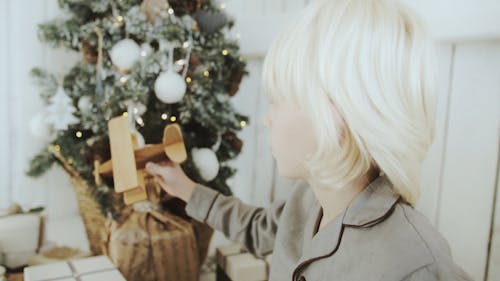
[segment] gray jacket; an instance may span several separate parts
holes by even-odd
[[[402,200],[400,196],[393,191],[391,183],[386,176],[381,175],[365,188],[343,212],[317,232],[322,212],[321,206],[307,183],[303,181],[298,182],[290,197],[286,200],[275,201],[267,209],[246,204],[234,196],[227,196],[200,184],[196,185],[191,198],[186,206],[187,214],[221,232],[229,239],[243,244],[250,252],[259,257],[273,253],[270,267],[269,280],[274,281],[332,280],[353,281],[396,281],[473,280],[453,262],[448,244],[443,237],[423,215]]]

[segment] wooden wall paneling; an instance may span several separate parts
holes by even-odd
[[[263,14],[266,15],[271,16],[275,14],[280,14],[285,12],[285,2],[288,1],[294,1],[292,0],[266,0],[268,1],[264,1],[263,10]]]
[[[11,70],[11,83],[10,98],[12,102],[11,121],[12,130],[11,132],[13,141],[10,146],[12,154],[11,162],[12,168],[12,178],[13,200],[23,205],[27,208],[44,204],[45,198],[43,179],[32,179],[25,175],[31,157],[36,154],[43,145],[39,142],[35,142],[29,128],[29,124],[34,115],[40,110],[42,103],[39,97],[37,88],[30,76],[30,70],[35,66],[42,66],[44,62],[44,47],[39,41],[37,35],[37,24],[45,20],[45,1],[22,0],[18,1],[10,1],[10,29],[12,36],[8,42],[10,46]]]
[[[228,11],[236,20],[234,29],[241,35],[241,49],[244,54],[254,57],[263,57],[272,41],[283,27],[297,14],[296,11],[291,12],[287,11],[287,7],[297,9],[303,0],[282,0],[260,1],[247,1],[231,0],[226,2]]]
[[[48,217],[53,220],[68,217],[77,217],[79,213],[75,193],[73,190],[68,174],[62,169],[57,164],[52,169],[48,171],[47,175],[43,178],[45,185]],[[81,59],[81,54],[61,48],[55,49],[44,44],[44,62],[43,67],[50,72],[58,76],[62,76],[68,73],[75,63]],[[45,20],[51,20],[65,15],[60,9],[57,1],[49,0],[45,0],[46,4]]]
[[[249,123],[238,135],[243,141],[243,146],[241,154],[229,164],[238,169],[238,172],[233,177],[227,181],[233,192],[234,196],[246,203],[258,206],[266,206],[269,201],[266,197],[266,189],[270,184],[266,182],[266,176],[273,177],[264,170],[254,168],[260,164],[256,162],[263,160],[262,156],[258,156],[259,152],[256,147],[261,146],[261,139],[256,136],[256,132],[261,129],[259,123],[259,110],[258,106],[260,90],[260,75],[261,61],[257,59],[252,59],[248,61],[248,69],[251,75],[244,78],[240,86],[239,92],[232,99],[232,103],[237,110],[249,116]],[[216,231],[211,241],[209,249],[209,255],[213,255],[217,246],[231,243],[222,232]],[[265,167],[266,163],[259,163]]]
[[[287,0],[286,2],[285,0],[284,10],[289,14],[298,14],[302,10],[305,8],[306,4],[304,0]]]
[[[499,100],[500,84],[498,78],[500,74],[500,42],[488,42],[461,44],[457,46],[454,61],[454,67],[452,81],[452,93],[449,103],[449,115],[442,185],[443,189],[439,207],[438,228],[445,235],[454,251],[457,263],[463,266],[472,276],[476,280],[484,280],[487,250],[493,204],[499,136]]]
[[[253,169],[255,165],[256,155],[257,154],[256,147],[257,140],[254,135],[257,129],[257,102],[258,88],[259,82],[258,78],[253,74],[259,71],[260,62],[254,60],[248,60],[248,70],[251,74],[242,81],[239,92],[232,99],[233,104],[236,109],[249,117],[249,123],[238,135],[244,142],[241,154],[236,159],[232,161],[232,165],[238,169],[238,173],[231,179],[228,182],[234,193],[234,195],[249,203],[252,196],[252,188],[254,187],[255,181]]]
[[[500,53],[499,42],[459,42],[454,58],[450,41],[480,39],[500,36],[497,14],[498,1],[490,0],[460,8],[451,0],[446,0],[435,9],[431,9],[434,1],[426,0],[416,7],[430,24],[438,39],[445,42],[439,47],[440,85],[442,92],[438,100],[438,109],[436,139],[423,166],[422,188],[423,194],[418,206],[437,226],[449,241],[456,260],[477,280],[482,280],[487,261],[486,256],[493,202],[494,176],[497,172],[498,142],[498,105]],[[29,131],[29,122],[42,106],[38,93],[29,76],[32,66],[45,66],[51,71],[65,73],[80,54],[48,49],[36,36],[36,24],[58,15],[56,0],[0,1],[0,37],[9,39],[0,48],[0,61],[4,62],[0,68],[0,96],[5,99],[0,108],[0,115],[9,125],[0,138],[0,153],[6,155],[0,164],[0,207],[8,203],[9,187],[14,187],[13,198],[26,206],[34,206],[46,201],[52,206],[58,203],[64,205],[49,209],[49,215],[56,218],[77,212],[73,194],[66,174],[59,169],[52,169],[47,176],[39,180],[28,179],[24,174],[30,159],[44,145],[32,137]],[[236,18],[235,31],[241,35],[241,50],[249,59],[250,77],[246,77],[237,96],[232,100],[237,109],[250,116],[250,124],[239,135],[244,141],[243,153],[233,163],[240,171],[229,182],[236,196],[251,204],[265,206],[272,201],[289,198],[294,181],[280,177],[267,145],[267,131],[263,129],[262,119],[266,109],[266,102],[261,93],[260,77],[262,60],[272,40],[310,0],[264,0],[252,1],[226,0],[228,12]],[[494,230],[492,245],[489,280],[496,278],[494,265],[500,255],[494,246],[498,244],[499,231]],[[65,225],[66,217],[51,222],[59,225],[49,231],[56,238]],[[214,246],[228,241],[217,232],[211,248],[213,254]],[[444,12],[443,7],[458,9],[455,13]],[[457,21],[462,15],[467,15],[466,21]],[[479,17],[483,20],[470,24],[471,20]],[[496,229],[500,224],[496,215]],[[452,68],[454,77],[449,77]],[[70,219],[71,223],[81,224]]]
[[[249,15],[261,15],[265,13],[265,5],[267,1],[275,1],[273,0],[256,0],[252,1],[241,1],[244,2],[243,7],[243,11]]]
[[[9,11],[10,1],[0,1],[0,38],[4,39],[0,45],[0,97],[2,101],[0,104],[0,119],[4,125],[1,133],[0,134],[0,152],[2,156],[0,160],[0,208],[5,208],[9,205],[11,196],[11,163],[10,165],[12,156],[10,152],[11,134],[11,120],[10,101],[11,83],[10,58],[9,54],[11,45],[6,42],[9,42],[11,37],[10,28],[10,18]]]
[[[268,206],[271,202],[271,197],[272,187],[274,184],[274,171],[273,158],[269,144],[269,131],[264,125],[263,121],[268,109],[268,102],[262,92],[261,81],[262,61],[258,60],[258,67],[253,74],[257,80],[256,85],[256,90],[254,94],[257,101],[257,113],[253,120],[256,129],[254,133],[254,138],[256,139],[255,160],[252,170],[254,171],[254,178],[255,182],[252,189],[252,203],[261,206]]]
[[[228,14],[234,17],[236,11],[243,11],[247,1],[233,0],[228,0],[224,2],[226,6],[226,11],[227,9]]]
[[[500,155],[498,155],[496,182],[496,193],[495,208],[493,211],[492,227],[490,235],[491,240],[489,247],[489,257],[486,281],[496,281],[500,280]]]
[[[441,187],[440,181],[443,163],[443,154],[445,143],[446,126],[448,118],[448,102],[450,94],[450,80],[454,48],[452,44],[444,43],[437,45],[438,67],[438,77],[439,89],[437,101],[437,107],[435,131],[435,138],[422,165],[421,188],[421,196],[416,208],[427,216],[432,223],[436,224],[436,220],[438,208],[438,204]]]
[[[235,11],[235,15],[238,20],[235,24],[235,29],[237,29],[241,35],[241,42],[240,44],[242,52],[248,56],[257,57],[264,57],[271,43],[274,39],[290,20],[291,15],[285,13],[279,14],[275,14],[271,16],[267,16],[259,14],[252,14],[241,11]]]
[[[460,42],[465,41],[495,39],[500,38],[500,1],[496,0],[466,1],[468,0],[442,0],[440,1],[426,0],[415,1],[411,0],[404,1],[415,10],[425,21],[431,27],[430,32],[437,38],[451,42]]]

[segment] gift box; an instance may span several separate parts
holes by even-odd
[[[92,256],[92,253],[88,251],[84,251],[80,249],[63,246],[55,246],[49,247],[45,246],[44,245],[45,249],[40,249],[39,253],[33,256],[28,259],[28,265],[33,266],[65,261],[86,258]]]
[[[129,281],[154,281],[158,280],[167,281],[199,281],[199,261],[198,250],[193,229],[190,223],[168,212],[146,208],[143,212],[135,209],[122,221],[113,221],[110,226],[109,236],[107,238],[105,252]]]
[[[268,280],[269,272],[269,265],[273,254],[266,255],[264,258],[259,258],[250,253],[240,244],[235,243],[218,247],[216,249],[216,259],[217,263],[216,276],[216,281],[261,281]]]
[[[126,281],[122,274],[118,271],[107,257],[103,256],[98,256],[76,260],[72,260],[64,262],[60,262],[42,265],[26,267],[24,270],[24,281],[47,281],[51,280],[66,281]]]
[[[32,256],[35,255],[40,246],[40,243],[42,239],[42,226],[43,228],[42,217],[38,214],[17,214],[4,217],[0,217],[0,262],[10,268],[16,268],[27,264],[27,260]]]

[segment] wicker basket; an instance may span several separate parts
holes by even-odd
[[[49,150],[60,162],[66,171],[70,176],[72,184],[76,194],[80,214],[85,227],[86,232],[89,243],[90,249],[94,255],[98,255],[103,254],[103,250],[108,232],[109,220],[101,213],[100,208],[90,192],[90,188],[86,182],[79,174],[54,147],[50,146]],[[211,227],[188,217],[184,211],[185,203],[179,199],[167,196],[170,200],[165,203],[172,205],[172,208],[167,208],[172,212],[190,222],[193,228],[198,247],[200,266],[205,261],[214,231]],[[155,189],[162,189],[156,186],[150,187],[157,184],[149,177],[145,179],[147,187]],[[121,199],[121,195],[116,193],[117,199]]]
[[[84,224],[90,248],[93,254],[98,255],[103,253],[104,240],[107,234],[107,226],[106,219],[101,212],[100,208],[89,191],[89,187],[83,179],[71,176],[71,182],[76,193],[79,210],[82,220]]]

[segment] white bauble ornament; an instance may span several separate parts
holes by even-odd
[[[132,105],[133,109],[133,113],[137,115],[141,116],[147,111],[147,107],[144,104],[140,103],[136,103]]]
[[[126,71],[131,69],[135,62],[140,59],[141,53],[141,49],[135,41],[131,39],[123,39],[113,46],[110,52],[110,56],[113,63],[118,68],[122,71]]]
[[[45,141],[50,141],[53,135],[53,129],[51,124],[47,122],[46,121],[45,112],[40,112],[37,114],[31,119],[30,124],[30,130],[33,135],[38,138]]]
[[[203,148],[199,149],[194,147],[191,152],[193,159],[193,161],[197,167],[201,177],[206,181],[210,181],[214,179],[217,175],[219,171],[219,162],[216,155],[214,151],[208,148]]]
[[[92,107],[91,98],[88,96],[82,96],[78,101],[78,105],[77,103],[78,108],[81,112],[86,113],[90,112],[90,111]]]
[[[140,47],[141,49],[140,56],[144,58],[151,54],[153,51],[153,50],[149,43],[142,43]]]
[[[154,87],[157,98],[161,101],[168,104],[176,103],[182,100],[185,94],[187,86],[182,76],[175,72],[169,70],[160,74],[156,80]]]

